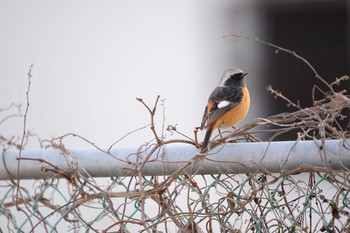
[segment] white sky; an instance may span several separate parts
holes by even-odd
[[[165,101],[166,124],[177,124],[178,130],[192,137],[194,127],[199,126],[206,101],[210,93],[219,81],[224,70],[232,66],[237,66],[248,72],[247,81],[250,86],[254,81],[256,56],[250,42],[225,40],[221,37],[226,33],[242,31],[258,35],[256,22],[243,1],[235,1],[232,8],[232,1],[224,1],[219,4],[208,1],[162,1],[158,0],[144,1],[18,1],[0,0],[0,108],[4,108],[12,102],[25,104],[25,94],[27,86],[27,72],[30,65],[34,64],[27,129],[43,138],[49,138],[72,132],[83,136],[102,147],[106,147],[128,132],[143,126],[150,122],[146,109],[134,99],[141,96],[151,106],[159,93]],[[1,133],[8,135],[21,135],[22,123],[21,119],[13,119],[0,126]],[[120,145],[139,145],[153,138],[148,129],[126,138]],[[66,141],[70,147],[90,146],[79,140]],[[159,107],[157,122],[157,127],[161,127],[162,111]],[[250,111],[247,121],[258,116]],[[0,113],[1,120],[7,113]]]

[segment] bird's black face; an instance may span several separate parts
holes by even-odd
[[[237,73],[231,74],[227,80],[225,82],[225,86],[235,86],[239,87],[244,85],[244,79],[243,79],[247,74],[248,73],[243,73],[239,72]]]

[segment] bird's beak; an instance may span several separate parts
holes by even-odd
[[[243,73],[242,76],[243,77],[247,75],[249,73]]]

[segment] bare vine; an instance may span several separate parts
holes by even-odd
[[[18,173],[20,169],[20,162],[29,161],[39,162],[41,171],[52,174],[49,179],[41,180],[34,193],[24,186],[18,175],[9,181],[2,183],[0,188],[7,190],[1,200],[0,213],[6,217],[7,224],[0,226],[0,230],[30,232],[42,231],[49,232],[62,230],[58,225],[68,226],[72,231],[115,232],[175,232],[217,232],[283,232],[347,232],[350,228],[350,179],[349,168],[344,168],[344,172],[337,172],[328,167],[311,167],[305,166],[289,171],[282,171],[277,174],[266,171],[262,174],[252,174],[236,175],[232,174],[198,175],[196,165],[200,165],[204,159],[210,160],[210,152],[194,154],[192,159],[170,175],[144,176],[143,169],[150,161],[153,155],[161,156],[161,152],[167,145],[177,143],[201,147],[197,136],[198,128],[194,127],[194,136],[186,135],[179,131],[176,125],[166,123],[164,102],[158,95],[153,104],[149,105],[141,98],[136,99],[145,108],[150,120],[149,124],[138,129],[131,131],[105,149],[100,147],[88,139],[75,133],[68,133],[57,138],[40,140],[42,147],[59,150],[69,165],[69,170],[64,170],[56,165],[44,160],[23,157],[21,153],[32,134],[26,132],[32,69],[32,65],[28,73],[27,104],[23,119],[23,135],[18,138],[8,138],[0,134],[0,144],[3,148],[3,161],[5,165],[4,150],[15,148],[19,150],[18,163]],[[303,108],[299,102],[294,102],[281,92],[269,86],[267,90],[276,98],[284,100],[287,106],[294,107],[291,112],[278,114],[264,118],[258,118],[222,138],[216,138],[210,143],[212,149],[234,141],[260,142],[259,133],[272,132],[271,141],[278,135],[294,130],[297,130],[297,140],[321,140],[320,154],[326,159],[326,153],[322,146],[327,139],[348,139],[349,131],[340,127],[338,121],[345,119],[344,109],[350,109],[350,99],[345,90],[336,93],[333,87],[349,80],[348,76],[337,77],[332,83],[327,83],[309,62],[295,52],[256,38],[252,38],[242,34],[229,34],[225,38],[243,39],[269,46],[277,53],[284,52],[300,60],[313,71],[315,77],[325,85],[325,89],[316,86],[310,91],[313,105]],[[131,177],[111,177],[102,182],[90,176],[88,172],[79,170],[74,157],[63,141],[68,137],[75,137],[101,152],[125,163],[125,168],[131,173]],[[145,153],[136,162],[124,161],[112,154],[112,150],[127,136],[149,126],[154,137],[147,143],[139,147],[138,153]],[[10,118],[21,116],[20,105],[13,104],[0,110],[2,113],[12,109],[18,109],[17,114],[10,114],[0,120],[0,126]],[[163,106],[161,130],[157,130],[155,117],[159,112],[159,105]],[[22,225],[18,224],[19,219],[13,217],[19,213],[27,219]],[[182,137],[173,139],[165,137],[165,133]],[[300,176],[313,169],[306,180]],[[321,92],[324,98],[316,99],[315,92]],[[185,169],[190,169],[191,174],[182,174]],[[322,185],[327,189],[334,188],[327,193],[323,190]],[[62,190],[62,186],[69,187]]]

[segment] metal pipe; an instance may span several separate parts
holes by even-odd
[[[225,144],[214,149],[206,155],[206,159],[192,164],[182,171],[182,174],[233,174],[259,172],[266,172],[277,173],[302,168],[300,172],[315,171],[321,171],[327,168],[346,171],[350,169],[350,140],[326,140],[323,146],[320,141],[294,141],[272,142],[242,143]],[[76,167],[81,174],[96,177],[130,176],[136,173],[139,165],[152,149],[131,147],[127,148],[113,148],[109,154],[95,148],[83,149],[69,149],[69,155],[64,155],[60,149],[30,149],[22,151],[20,160],[18,160],[19,150],[14,150],[3,151],[0,166],[0,180],[6,180],[10,178],[29,179],[37,179],[54,177],[61,171],[74,171]],[[142,175],[170,175],[186,164],[199,153],[199,149],[187,144],[169,144],[157,149],[148,159],[141,171]],[[43,171],[42,167],[54,169],[50,164],[57,166],[60,169],[55,172]],[[20,161],[19,172],[16,170]]]

